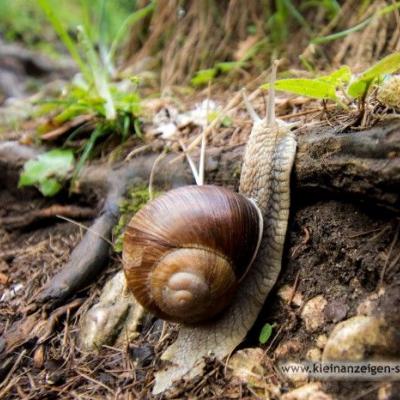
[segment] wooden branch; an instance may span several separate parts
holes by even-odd
[[[87,219],[96,216],[97,212],[95,208],[89,207],[82,207],[71,205],[59,205],[55,204],[43,209],[34,209],[22,214],[4,217],[0,217],[0,225],[8,229],[13,228],[20,228],[28,226],[38,221],[57,217],[58,216],[62,216],[75,219]]]

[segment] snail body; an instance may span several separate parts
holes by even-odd
[[[242,195],[221,187],[206,185],[202,186],[187,186],[172,190],[150,202],[133,217],[127,228],[124,240],[123,263],[127,283],[138,301],[147,309],[161,318],[188,324],[198,323],[213,318],[223,310],[230,302],[238,285],[250,269],[260,242],[262,230],[262,219],[258,207],[251,201]]]

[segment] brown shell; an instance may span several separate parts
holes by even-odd
[[[221,187],[206,186],[187,186],[172,190],[150,202],[137,213],[130,222],[125,233],[123,248],[123,264],[128,285],[139,302],[150,311],[164,319],[190,323],[208,319],[220,312],[229,302],[238,282],[248,270],[249,265],[256,251],[259,233],[259,219],[258,212],[254,204],[243,196]],[[193,297],[189,310],[184,306],[175,308],[163,303],[162,297],[169,289],[168,285],[177,283],[170,277],[179,272],[180,283],[189,280],[189,287],[201,290],[199,295],[184,291],[179,293],[183,305],[187,297]]]

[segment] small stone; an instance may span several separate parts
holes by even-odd
[[[320,361],[322,356],[322,353],[320,349],[315,347],[308,350],[306,354],[306,358],[311,361],[316,362]]]
[[[323,349],[325,346],[327,342],[328,338],[325,334],[321,334],[323,335],[319,335],[316,341],[316,344],[318,348]]]
[[[385,292],[384,288],[378,292],[375,292],[368,296],[358,305],[357,310],[357,315],[372,315],[377,306],[379,298],[385,293]]]
[[[335,299],[327,304],[324,311],[326,319],[326,320],[335,322],[339,322],[345,318],[347,314],[349,309],[348,305],[343,302],[343,301],[339,299]]]
[[[331,333],[324,349],[322,361],[329,361],[335,360],[346,361],[383,360],[391,358],[399,354],[397,338],[398,333],[395,328],[388,325],[383,318],[368,316],[356,316],[338,324]]]
[[[302,306],[304,301],[302,296],[300,292],[296,291],[297,292],[293,293],[294,288],[293,287],[288,285],[283,285],[279,290],[277,294],[287,305],[289,301],[294,305],[298,307]]]
[[[126,281],[123,272],[121,271],[106,283],[98,302],[86,313],[82,319],[79,335],[80,339],[80,343],[84,351],[98,350],[104,345],[121,345],[128,341],[128,342],[138,336],[137,329],[143,314],[143,309],[137,302],[126,286]]]
[[[308,332],[314,332],[320,328],[324,323],[325,319],[324,310],[327,304],[327,300],[321,295],[319,295],[309,300],[305,305],[301,313],[301,317],[305,323],[305,327]]]
[[[377,399],[380,400],[394,400],[395,398],[396,397],[392,397],[394,393],[393,392],[393,385],[390,383],[383,383],[382,386],[379,387],[377,394]]]
[[[45,378],[45,382],[49,385],[59,385],[65,382],[65,370],[63,367],[63,360],[59,359],[50,359],[45,362],[44,366],[46,371]]]
[[[291,392],[284,394],[281,398],[281,400],[332,400],[332,397],[321,390],[321,383],[309,383],[305,385],[291,391]]]
[[[264,396],[267,390],[265,376],[266,372],[263,365],[264,356],[264,351],[260,348],[247,348],[236,352],[228,361],[228,367],[230,371],[231,377],[238,379],[239,381],[248,385],[259,395]]]
[[[139,367],[146,367],[150,365],[154,358],[154,347],[148,344],[146,344],[140,347],[133,347],[131,350],[131,354],[134,359],[138,362]]]
[[[274,355],[276,359],[282,359],[287,357],[288,355],[293,356],[293,354],[297,353],[302,349],[302,345],[299,340],[295,339],[293,339],[282,343],[278,345],[274,352]]]

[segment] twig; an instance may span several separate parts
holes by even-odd
[[[382,287],[385,273],[394,247],[397,241],[399,235],[400,229],[400,222],[397,226],[394,236],[389,249],[388,255],[387,255],[385,263],[380,276],[379,285],[377,286]]]
[[[104,388],[113,394],[115,394],[115,391],[113,390],[108,386],[102,382],[95,379],[87,375],[79,370],[76,370],[77,373],[83,377],[91,382]]]
[[[246,93],[246,90],[243,88],[241,92],[246,109],[251,118],[253,122],[254,123],[261,120],[261,119],[256,112],[249,99]]]
[[[26,353],[27,351],[25,348],[18,356],[12,367],[8,373],[6,377],[0,384],[0,388],[4,388],[7,384],[10,379],[13,375],[15,371],[18,367],[22,359]],[[0,394],[0,398],[3,398],[2,393],[1,391]]]
[[[105,237],[92,229],[91,228],[84,225],[67,217],[60,215],[56,215],[57,218],[67,221],[79,227],[84,230],[89,232],[104,240],[106,242],[111,246],[115,245],[109,240]]]
[[[65,206],[61,205],[53,205],[44,209],[36,210],[32,210],[29,212],[19,215],[0,218],[0,225],[4,225],[8,227],[18,228],[25,227],[31,224],[40,220],[45,219],[53,218],[59,215],[67,217],[84,219],[93,217],[98,213],[95,209],[87,207],[81,207],[70,205]]]
[[[200,156],[198,172],[199,176],[199,185],[203,185],[204,183],[205,165],[205,161],[206,145],[207,139],[205,134],[205,130],[206,130],[208,125],[209,105],[210,100],[211,96],[211,87],[209,82],[208,89],[207,103],[206,112],[206,125],[203,130],[202,133],[201,145]]]
[[[84,301],[84,299],[79,298],[74,300],[70,303],[61,307],[60,307],[53,312],[50,317],[47,321],[41,334],[38,340],[37,344],[41,344],[45,342],[50,336],[57,322],[59,317],[60,317],[64,314],[69,312],[70,310],[81,306]]]
[[[179,143],[187,160],[191,170],[193,176],[195,180],[197,185],[201,184],[200,183],[200,180],[199,173],[196,166],[187,149],[183,141],[179,140]],[[202,131],[205,132],[205,131],[206,130]]]
[[[150,148],[151,147],[148,143],[147,145],[143,145],[135,148],[126,156],[125,161],[129,161],[130,160],[136,155]]]
[[[293,299],[296,293],[298,285],[300,273],[300,270],[299,270],[296,275],[294,283],[292,290],[292,292],[290,296],[288,301],[288,305],[290,306]]]

